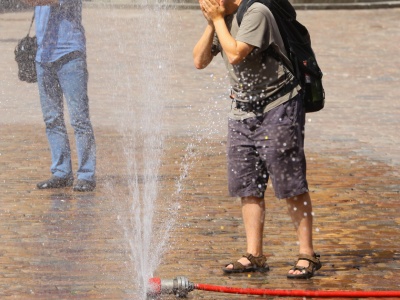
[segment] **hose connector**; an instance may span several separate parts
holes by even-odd
[[[147,296],[156,296],[162,294],[173,294],[180,298],[186,298],[188,293],[194,290],[194,285],[191,281],[190,283],[187,278],[183,276],[178,276],[174,279],[170,279],[150,278],[149,281],[149,286],[147,292]]]

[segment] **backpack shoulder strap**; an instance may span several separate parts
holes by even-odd
[[[254,2],[254,0],[242,0],[238,8],[238,10],[236,16],[239,27],[240,25],[242,20],[245,13],[250,5],[249,6],[249,2]]]
[[[294,8],[291,3],[287,0],[242,0],[239,6],[238,11],[236,16],[239,27],[245,13],[251,5],[257,2],[261,3],[268,7],[274,15],[279,13],[279,16],[289,20],[295,20],[297,16],[296,12]]]
[[[244,15],[250,6],[256,2],[258,2],[263,4],[269,8],[273,5],[272,4],[273,0],[242,0],[242,1],[239,6],[238,11],[236,16],[237,18],[238,25],[240,26],[242,20]]]

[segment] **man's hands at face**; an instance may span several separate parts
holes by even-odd
[[[218,0],[199,0],[200,6],[203,13],[208,22],[213,22],[219,19],[223,19],[225,15],[225,13],[224,0],[220,0],[222,4],[218,3]]]

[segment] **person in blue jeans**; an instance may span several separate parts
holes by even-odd
[[[78,159],[77,180],[72,190],[84,192],[94,190],[96,183],[95,175],[96,165],[96,147],[94,134],[89,115],[89,102],[87,93],[88,75],[86,60],[86,42],[84,29],[82,25],[82,0],[24,0],[24,2],[35,7],[35,20],[38,49],[36,57],[36,67],[41,106],[51,153],[52,164],[51,169],[51,178],[37,184],[38,189],[44,189],[70,187],[74,182],[71,159],[71,150],[64,119],[64,97],[69,112],[71,124],[75,135]]]

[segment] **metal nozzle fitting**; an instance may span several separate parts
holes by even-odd
[[[194,284],[188,281],[187,277],[182,276],[178,276],[174,279],[170,279],[150,278],[149,281],[149,286],[147,292],[147,296],[156,296],[162,294],[173,294],[180,298],[186,298],[188,293],[189,292],[194,290]]]

